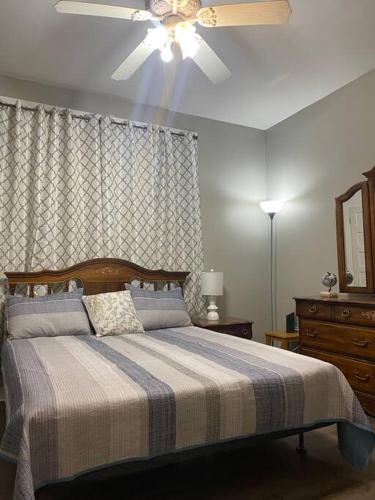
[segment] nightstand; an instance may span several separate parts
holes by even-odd
[[[216,321],[212,321],[204,319],[197,319],[193,320],[193,324],[198,327],[211,330],[222,333],[234,336],[248,339],[252,339],[252,327],[253,321],[229,317],[228,318],[220,319]]]
[[[298,352],[299,336],[299,332],[291,333],[283,331],[271,331],[265,333],[266,340],[266,344],[271,346],[278,347],[282,349]]]

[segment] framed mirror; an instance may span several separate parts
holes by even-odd
[[[351,292],[372,293],[374,288],[371,242],[371,228],[368,183],[364,181],[353,186],[342,195],[336,198],[336,221],[339,276],[340,292]]]

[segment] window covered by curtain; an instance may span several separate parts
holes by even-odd
[[[0,266],[3,271],[26,271],[44,268],[60,268],[96,257],[116,257],[126,259],[148,268],[164,268],[168,270],[186,270],[192,272],[184,292],[191,314],[195,315],[201,313],[202,303],[199,292],[199,281],[203,263],[196,136],[190,132],[177,134],[169,129],[154,127],[140,127],[130,122],[117,122],[106,117],[93,116],[79,117],[68,111],[48,111],[41,106],[35,110],[25,109],[18,102],[15,107],[0,103]]]

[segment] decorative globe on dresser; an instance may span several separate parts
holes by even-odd
[[[321,282],[324,286],[328,288],[328,291],[321,291],[320,294],[321,297],[332,298],[338,297],[338,295],[336,292],[332,292],[331,290],[337,283],[337,276],[333,273],[327,271],[322,277]]]

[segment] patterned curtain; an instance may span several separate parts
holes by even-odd
[[[169,270],[188,270],[191,274],[185,290],[185,295],[191,315],[200,315],[203,305],[199,291],[199,283],[203,262],[197,158],[197,138],[191,133],[177,134],[168,129],[151,126],[144,128],[128,122],[116,122],[110,118],[95,116],[78,117],[69,111],[47,111],[41,105],[35,110],[24,109],[19,102],[14,106],[0,104],[0,264],[3,271],[27,271],[45,268],[59,269],[95,257],[116,257],[126,259],[148,268],[163,268]]]

